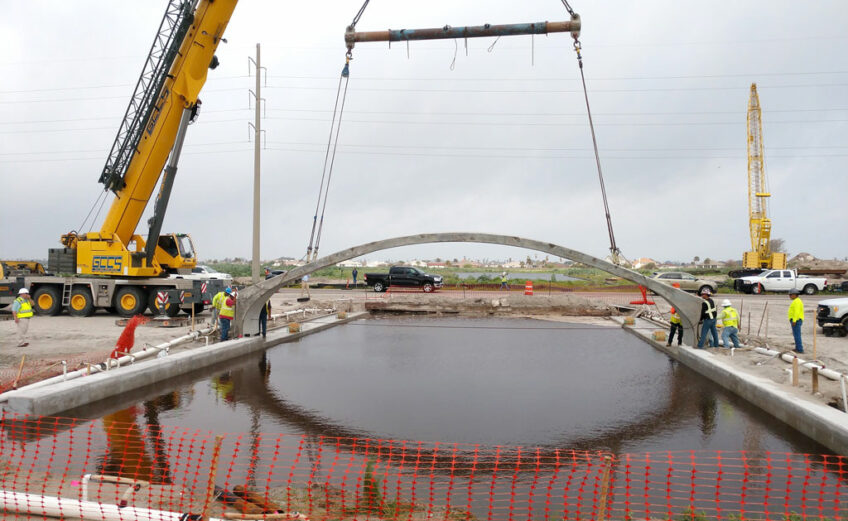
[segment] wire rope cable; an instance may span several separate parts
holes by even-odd
[[[322,232],[327,200],[338,142],[341,121],[345,103],[349,80],[349,65],[352,58],[352,49],[348,48],[345,57],[345,64],[340,75],[327,145],[315,213],[313,217],[312,229],[306,255],[306,262],[317,258]],[[348,30],[353,31],[371,0],[365,0],[349,26]],[[318,209],[320,205],[322,214],[318,222]],[[335,116],[338,108],[338,120]],[[333,132],[335,128],[335,139],[333,139]],[[339,106],[340,93],[341,95],[341,105]],[[344,89],[342,90],[342,81],[344,81]],[[327,181],[325,186],[324,182],[325,176]],[[321,203],[323,191],[323,206]]]
[[[321,201],[330,150],[333,135],[333,131],[336,120],[336,116],[343,77],[344,76],[340,75],[330,128],[327,144],[319,189],[309,242],[305,258],[308,263],[312,252],[316,228],[318,213]]]
[[[336,133],[332,149],[332,154],[330,160],[330,164],[327,176],[327,181],[324,193],[323,204],[321,212],[321,216],[316,237],[315,246],[313,252],[313,261],[317,258],[323,227],[324,217],[326,209],[327,201],[337,148],[342,116],[345,103],[348,84],[348,66],[347,62],[343,73],[345,76],[345,84],[339,114],[338,122],[336,125]]]
[[[582,56],[581,52],[582,48],[578,35],[575,34],[573,46],[577,56],[587,113],[593,145],[595,159],[600,183],[601,191],[610,242],[611,261],[616,265],[620,264],[621,253],[616,244],[603,177],[593,120],[588,95],[583,66]],[[576,16],[574,11],[569,4],[567,0],[561,0],[572,19]]]

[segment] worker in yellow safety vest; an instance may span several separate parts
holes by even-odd
[[[236,299],[234,294],[231,291],[222,302],[219,313],[219,318],[221,330],[221,341],[225,341],[228,340],[228,335],[231,323],[235,316],[235,311]]]
[[[18,296],[13,302],[11,309],[14,321],[16,325],[18,342],[18,347],[25,347],[29,345],[27,337],[29,322],[33,315],[33,302],[30,297],[28,289],[22,288],[18,291]]]
[[[721,336],[724,347],[728,348],[731,340],[735,348],[739,348],[740,346],[738,337],[739,317],[738,311],[733,308],[731,301],[725,298],[722,302],[723,308],[718,318],[722,321],[723,330]]]
[[[682,339],[683,331],[682,322],[679,314],[676,309],[677,308],[672,307],[670,311],[670,328],[669,337],[667,342],[667,346],[671,346],[671,344],[674,338],[675,332],[677,332],[678,338],[677,344],[679,347],[682,343]]]
[[[803,324],[804,312],[803,303],[799,297],[799,289],[792,289],[789,293],[791,299],[791,303],[788,311],[788,315],[795,343],[795,351],[799,353],[803,353],[803,347],[801,335],[801,329]]]
[[[213,327],[217,327],[218,323],[218,316],[220,312],[221,306],[224,300],[232,291],[230,287],[226,287],[225,290],[219,292],[213,297],[212,302],[212,321]]]

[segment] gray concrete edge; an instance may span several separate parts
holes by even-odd
[[[286,327],[269,331],[267,339],[259,337],[247,337],[200,347],[159,358],[140,361],[135,364],[31,390],[22,389],[14,393],[3,406],[3,411],[31,416],[43,416],[52,415],[104,399],[209,366],[304,337],[366,316],[367,312],[349,313],[346,318],[340,319],[335,315],[301,323],[301,332],[289,333]]]
[[[625,330],[650,344],[672,358],[709,379],[795,429],[839,454],[848,456],[848,415],[787,388],[769,379],[741,371],[721,361],[719,357],[707,351],[686,346],[678,347],[674,346],[668,347],[662,342],[657,342],[650,337],[650,333],[627,326],[622,326]],[[651,322],[637,319],[637,328],[641,325],[649,325],[657,330],[664,329]],[[614,319],[620,323],[624,320]]]

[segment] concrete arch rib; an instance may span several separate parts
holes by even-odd
[[[234,327],[237,333],[257,334],[258,330],[258,316],[263,305],[280,287],[313,272],[340,262],[374,252],[403,246],[432,243],[455,242],[497,244],[539,251],[585,264],[646,287],[665,299],[679,311],[689,339],[694,338],[693,331],[699,320],[701,305],[701,299],[676,288],[665,285],[635,272],[581,252],[554,244],[520,237],[492,234],[460,232],[447,232],[443,233],[420,234],[386,239],[352,247],[332,254],[300,267],[291,270],[283,275],[263,281],[240,292],[239,301]]]

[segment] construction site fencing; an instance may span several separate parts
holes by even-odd
[[[156,414],[140,414],[132,408],[94,420],[50,417],[35,419],[3,414],[0,436],[0,507],[9,517],[49,515],[66,518],[143,520],[212,518],[333,520],[377,519],[406,520],[548,520],[659,519],[680,521],[845,519],[848,469],[842,456],[765,452],[675,451],[640,454],[618,454],[549,447],[484,446],[447,443],[250,432],[220,434],[183,427],[161,425]]]

